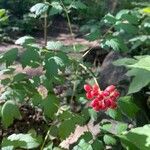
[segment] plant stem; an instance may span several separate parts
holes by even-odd
[[[51,129],[51,125],[47,132],[43,142],[41,147],[40,150],[43,150],[46,142],[50,133]]]
[[[47,12],[45,12],[44,19],[44,47],[46,47],[47,43],[47,29],[48,25],[47,27],[48,21],[47,19],[48,15],[47,17]],[[44,0],[44,4],[45,3],[48,1]]]
[[[68,12],[68,11],[64,4],[62,0],[60,0],[61,3],[67,18],[68,25],[71,36],[72,40],[74,39],[73,31],[72,30],[70,18]],[[76,50],[75,45],[73,43],[73,48],[75,52]]]
[[[94,80],[95,83],[99,88],[100,89],[99,85],[96,78],[94,74],[89,68],[84,65],[80,63],[79,65],[87,72],[89,72],[92,76]]]
[[[100,40],[97,41],[101,42],[102,39],[106,37],[109,32],[113,29],[114,25],[112,25],[102,36]],[[82,58],[84,58],[93,48],[92,46],[90,49],[83,54]],[[94,47],[96,45],[95,43]]]

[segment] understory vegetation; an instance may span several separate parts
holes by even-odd
[[[64,150],[66,149],[75,150],[150,150],[150,46],[150,5],[149,1],[137,0],[100,0],[14,0],[0,0],[0,148],[3,150],[18,150],[22,149],[49,150]],[[1,46],[13,45],[13,48],[1,51]],[[66,36],[65,41],[59,40],[62,34]]]

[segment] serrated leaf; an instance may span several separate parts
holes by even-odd
[[[129,150],[130,149],[135,150],[132,148],[135,148],[139,150],[149,150],[150,148],[150,125],[145,125],[145,126],[132,129],[129,131],[124,133],[124,135],[120,136],[120,137],[122,141],[126,148],[127,146]]]
[[[42,107],[44,111],[44,115],[49,118],[53,119],[54,117],[54,115],[57,111],[59,107],[59,102],[57,98],[58,97],[56,97],[53,95],[48,95],[47,98],[46,98],[42,101],[41,106]]]
[[[124,9],[120,11],[116,14],[116,18],[119,19],[121,19],[124,14],[128,14],[129,12],[129,10],[125,9]]]
[[[59,2],[55,2],[55,1],[51,3],[52,8],[51,9],[49,13],[51,15],[60,14],[63,10],[63,8]]]
[[[126,97],[121,97],[118,101],[118,103],[120,110],[128,116],[131,117],[135,117],[137,112],[139,111],[139,107],[134,103],[132,97],[128,96],[124,96]]]
[[[72,149],[75,150],[93,150],[92,145],[84,141],[86,140],[82,139],[81,139],[78,145],[77,145]]]
[[[146,56],[141,59],[136,63],[132,65],[129,66],[135,68],[144,69],[150,71],[150,56],[148,56],[150,55]]]
[[[91,32],[87,35],[85,36],[87,40],[92,41],[94,41],[100,38],[101,34],[99,30],[99,29],[96,30]]]
[[[47,44],[46,48],[49,50],[60,50],[63,46],[62,42],[58,41],[49,41]]]
[[[1,114],[2,118],[2,122],[5,127],[8,127],[13,123],[14,119],[20,119],[21,117],[21,115],[18,108],[13,101],[9,101],[5,102],[5,103],[2,107]]]
[[[73,1],[69,7],[71,8],[78,9],[86,9],[87,7],[84,3],[79,0],[77,1]]]
[[[36,138],[34,138],[30,135],[32,134],[14,134],[10,135],[6,140],[5,138],[2,142],[2,146],[4,147],[9,146],[14,146],[16,148],[31,149],[36,148],[40,145],[40,141]]]
[[[27,78],[27,75],[23,73],[19,73],[15,75],[13,79],[13,82],[18,82],[24,80],[28,79]]]
[[[106,134],[105,134],[103,138],[104,141],[106,145],[115,145],[117,141],[116,140],[113,136]]]
[[[132,25],[133,24],[127,23],[123,23],[119,21],[117,23],[116,21],[115,28],[116,30],[120,32],[120,31],[124,31],[125,33],[132,34],[136,34],[138,32],[138,28],[137,27]]]
[[[68,120],[63,121],[59,127],[59,135],[61,139],[66,139],[70,134],[74,132],[75,128],[75,124],[73,120],[72,122],[72,119],[68,119]]]
[[[122,116],[121,112],[118,108],[116,109],[108,109],[106,113],[108,115],[112,118],[116,120],[122,120]]]
[[[20,45],[28,44],[36,42],[35,41],[35,39],[33,37],[29,36],[24,36],[16,40],[15,44]]]
[[[40,56],[38,52],[36,52],[38,51],[33,48],[29,48],[22,54],[21,59],[21,63],[23,67],[23,68],[27,66],[36,67],[38,67],[41,59],[40,60]]]
[[[150,71],[149,71],[142,69],[131,69],[133,70],[129,70],[127,73],[128,76],[134,76],[131,82],[129,87],[128,94],[135,93],[139,91],[144,87],[148,85],[150,82]]]
[[[62,59],[61,58],[57,56],[52,56],[54,57],[51,57],[46,60],[45,61],[45,66],[46,74],[48,78],[51,77],[57,76],[58,72],[58,70],[62,68],[63,66],[64,68],[64,63]]]
[[[124,42],[121,38],[117,37],[108,37],[110,38],[106,38],[101,44],[101,45],[104,49],[106,47],[111,48],[116,51],[127,51],[128,49]]]
[[[119,134],[121,134],[125,131],[127,130],[128,126],[127,124],[118,122],[115,128],[117,136]]]
[[[106,15],[105,15],[103,19],[105,23],[114,24],[115,24],[117,20],[116,19],[114,16],[109,13]]]
[[[14,48],[8,51],[9,52],[4,53],[1,59],[2,59],[2,62],[6,62],[6,66],[9,66],[13,64],[13,63],[16,59],[18,55],[18,49],[16,48]]]
[[[92,143],[92,146],[93,150],[104,150],[104,147],[103,142],[97,139]]]
[[[42,15],[43,14],[48,10],[49,6],[47,3],[38,3],[36,4],[30,8],[30,10],[33,14],[34,12],[36,16]]]

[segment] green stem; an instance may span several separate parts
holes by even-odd
[[[47,26],[48,22],[47,17],[47,12],[45,12],[44,19],[44,47],[46,47],[47,43]],[[44,4],[45,3],[48,1],[44,0]]]
[[[40,150],[43,150],[46,142],[50,133],[51,129],[51,125],[47,132],[43,142],[41,147]]]
[[[93,78],[95,83],[99,88],[100,89],[98,82],[95,75],[94,74],[89,68],[84,65],[80,63],[79,65],[87,72],[91,74]]]
[[[72,39],[74,39],[73,31],[71,25],[71,21],[69,16],[68,11],[64,4],[62,0],[60,0],[61,3],[67,18],[68,25],[71,36]],[[73,43],[73,48],[75,52],[76,50],[75,45]]]

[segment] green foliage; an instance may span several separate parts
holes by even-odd
[[[6,62],[6,66],[8,66],[12,65],[15,60],[16,60],[18,54],[18,50],[19,49],[16,48],[12,49],[4,54],[0,59],[1,62]]]
[[[20,119],[21,117],[21,115],[18,108],[15,104],[14,101],[8,101],[2,106],[1,111],[2,122],[5,127],[7,127],[13,124],[14,119]]]
[[[132,129],[130,131],[126,132],[121,136],[120,137],[121,140],[123,145],[126,149],[131,149],[131,150],[135,148],[141,150],[139,149],[146,150],[150,149],[150,125],[145,125],[145,126]]]
[[[131,117],[135,117],[137,112],[139,111],[139,109],[135,103],[133,101],[132,97],[128,96],[124,96],[126,97],[121,97],[118,102],[118,104],[120,108],[121,112],[122,110],[124,114],[125,113],[127,116]]]
[[[40,145],[41,141],[40,138],[36,137],[34,137],[30,134],[13,134],[9,136],[8,137],[8,138],[3,140],[2,142],[2,146],[4,150],[8,148],[8,149],[10,148],[15,149],[13,148],[17,149],[15,148],[31,149],[36,148]]]
[[[61,150],[58,146],[61,142],[69,137],[75,130],[77,125],[84,126],[88,129],[84,134],[80,136],[75,145],[71,146],[73,150],[100,150],[107,149],[107,145],[113,148],[119,147],[132,150],[139,149],[146,150],[150,149],[150,144],[149,125],[147,125],[129,130],[129,123],[136,127],[136,116],[140,109],[135,103],[134,95],[121,97],[118,100],[116,109],[108,109],[104,114],[103,112],[97,113],[87,105],[87,101],[83,92],[83,85],[86,79],[90,80],[94,76],[89,67],[83,66],[83,62],[76,57],[73,59],[66,53],[71,52],[82,52],[88,49],[86,45],[74,44],[70,46],[64,46],[60,41],[49,41],[45,47],[41,47],[35,44],[35,39],[30,36],[25,36],[19,39],[14,43],[23,46],[23,52],[16,49],[12,49],[0,55],[0,60],[2,67],[0,74],[6,78],[1,80],[0,95],[0,118],[2,130],[9,130],[8,127],[15,129],[15,121],[19,122],[28,117],[34,117],[27,123],[32,127],[43,135],[38,137],[35,130],[31,129],[27,134],[23,133],[8,135],[2,135],[2,150],[24,149]],[[131,57],[115,61],[113,65],[124,66],[129,69],[126,75],[133,78],[129,87],[128,94],[132,94],[138,92],[146,92],[147,96],[149,94],[150,72],[150,56],[148,55],[150,26],[149,19],[149,7],[140,9],[140,11],[136,9],[124,9],[115,14],[115,13],[104,14],[105,9],[104,7],[107,2],[102,1],[101,4],[97,1],[66,0],[62,1],[54,0],[45,2],[33,1],[29,3],[28,0],[20,2],[20,6],[23,6],[28,3],[33,5],[30,10],[31,13],[21,16],[18,12],[18,18],[24,18],[23,23],[19,22],[19,27],[22,26],[32,31],[31,26],[33,22],[35,31],[40,29],[35,22],[39,20],[42,21],[45,16],[47,17],[47,26],[49,21],[53,20],[55,16],[60,15],[67,17],[69,26],[71,27],[70,22],[74,20],[77,24],[84,24],[80,30],[89,41],[93,41],[98,40],[102,49],[118,51],[130,56]],[[5,26],[8,20],[7,11],[4,9],[0,9],[0,24]],[[89,128],[88,122],[93,121],[94,128],[98,126],[101,131],[95,134],[93,130]],[[34,116],[27,108],[27,114],[21,113],[24,106],[28,107],[34,110]],[[26,69],[36,70],[38,72],[34,74],[26,72]],[[16,64],[20,65],[23,72],[18,71]],[[100,120],[103,115],[109,118]],[[115,7],[121,5],[118,1]],[[135,53],[140,56],[132,57]],[[84,73],[85,70],[91,73]],[[93,19],[87,19],[90,18],[89,13]],[[86,25],[84,20],[88,20]],[[24,10],[24,7],[18,7]],[[40,74],[37,70],[41,70]],[[16,5],[11,6],[16,7]]]

